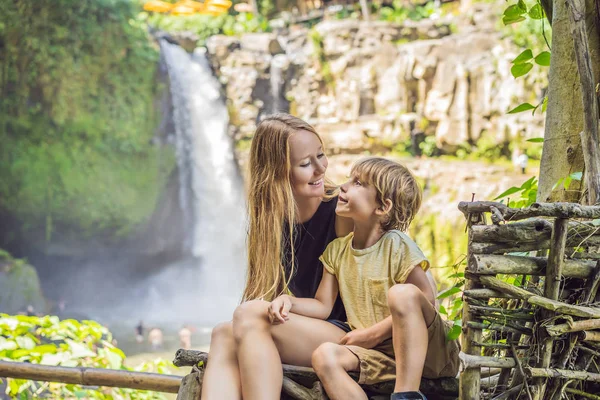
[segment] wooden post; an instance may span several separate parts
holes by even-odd
[[[564,256],[568,227],[568,218],[557,218],[555,221],[551,239],[552,243],[549,254],[544,285],[544,293],[545,297],[555,301],[558,298],[564,260]],[[542,334],[542,354],[538,364],[540,368],[545,369],[549,368],[551,360],[553,345],[553,336]],[[539,400],[544,398],[545,384],[545,379],[536,379],[536,384],[533,388],[533,400]],[[542,319],[549,319],[554,313],[543,308],[541,312]]]
[[[204,373],[204,368],[202,367],[193,366],[191,372],[183,378],[177,396],[177,400],[199,400],[201,395],[202,380]]]
[[[580,133],[585,165],[585,181],[588,192],[588,205],[594,205],[600,203],[600,175],[599,122],[599,109],[595,92],[595,82],[589,54],[590,54],[585,17],[585,0],[567,0],[569,16],[580,80],[584,114],[584,130]]]
[[[481,346],[477,344],[481,342],[482,333],[481,330],[469,326],[467,322],[481,322],[476,314],[472,312],[469,302],[464,299],[462,321],[463,321],[462,330],[462,341],[461,345],[463,353],[473,356],[481,356]],[[481,371],[479,366],[464,369],[460,375],[459,382],[459,400],[479,400],[480,393]],[[477,281],[473,279],[467,279],[465,285],[464,291],[480,289],[482,285]],[[468,226],[473,221],[486,221],[478,214],[467,214]],[[473,254],[468,249],[468,261],[467,270],[469,271],[475,267]],[[472,241],[472,229],[469,229],[469,241]]]

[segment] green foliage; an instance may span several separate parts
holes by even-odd
[[[313,27],[309,32],[309,37],[312,43],[313,47],[313,55],[316,59],[319,65],[321,74],[327,86],[331,89],[335,89],[335,79],[332,74],[330,65],[326,58],[325,54],[324,45],[324,39],[318,31]]]
[[[148,37],[145,24],[137,18],[138,12],[137,3],[126,0],[42,0],[34,2],[0,2],[0,41],[4,46],[0,59],[0,159],[0,207],[23,221],[24,230],[43,231],[48,241],[57,230],[73,227],[78,235],[84,230],[106,230],[125,233],[150,215],[167,176],[175,165],[173,155],[150,144],[160,117],[154,103],[162,88],[156,84],[158,53]]]
[[[537,193],[538,182],[536,177],[532,177],[518,187],[514,186],[508,189],[504,192],[497,196],[494,200],[508,198],[508,206],[514,208],[524,208],[529,206],[535,202]],[[511,200],[511,196],[515,195]],[[516,199],[514,198],[516,195]]]
[[[235,15],[225,14],[217,16],[203,15],[198,14],[187,16],[180,16],[165,14],[154,13],[150,14],[145,13],[141,13],[140,18],[147,21],[150,25],[164,31],[171,32],[177,32],[188,31],[197,34],[199,38],[198,45],[203,45],[208,38],[213,35],[222,34],[230,36],[236,36],[250,32],[269,32],[270,28],[268,20],[263,16],[256,16],[251,13],[242,13]]]
[[[464,283],[464,272],[468,239],[464,232],[464,227],[460,224],[439,220],[439,217],[432,213],[416,219],[410,227],[409,232],[429,259],[433,274],[438,282],[442,284],[438,298],[440,302],[440,312],[447,320],[452,322],[453,326],[448,335],[448,339],[455,339],[460,335],[462,322],[462,287]]]
[[[440,9],[435,4],[435,2],[427,2],[423,5],[413,5],[407,6],[406,3],[401,0],[394,0],[392,3],[392,7],[382,7],[379,11],[379,19],[382,20],[395,23],[400,24],[407,20],[419,21],[430,17]]]
[[[51,366],[104,368],[162,373],[168,373],[168,362],[161,360],[155,360],[132,369],[122,365],[126,355],[112,343],[112,335],[105,327],[94,321],[78,321],[70,319],[60,321],[57,316],[32,317],[28,316],[0,314],[0,360],[26,362]],[[40,382],[18,379],[8,379],[6,393],[13,398],[79,398],[109,400],[116,398],[124,398],[138,400],[165,399],[160,393],[116,388],[107,388],[100,390],[88,389],[78,385]]]
[[[421,150],[423,155],[430,157],[437,155],[439,152],[439,148],[438,150],[435,136],[431,135],[426,137],[423,141],[424,142],[419,143],[419,147]]]

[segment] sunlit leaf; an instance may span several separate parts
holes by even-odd
[[[64,341],[68,344],[72,354],[73,358],[92,357],[97,355],[92,351],[83,345],[79,343],[69,339],[67,339]]]
[[[503,14],[503,15],[508,17],[519,16],[523,15],[525,12],[516,4],[515,4],[506,8]]]
[[[458,339],[459,335],[460,336],[462,329],[462,327],[458,325],[454,325],[450,330],[447,335],[447,340],[450,341]]]
[[[538,138],[533,138],[525,140],[528,142],[535,143],[542,143],[544,142],[544,138],[540,138],[542,137]]]
[[[529,10],[528,15],[533,19],[540,19],[544,18],[544,13],[543,9],[539,3],[537,3]]]
[[[511,67],[511,74],[516,78],[526,75],[533,67],[533,63],[527,62],[525,63],[513,65],[513,67]]]
[[[39,354],[56,353],[57,349],[55,345],[51,344],[45,344],[43,345],[37,346],[31,350],[31,353]]]
[[[40,360],[39,364],[43,365],[56,366],[60,364],[65,358],[65,353],[51,354],[48,353],[43,355],[42,359]]]
[[[36,344],[32,338],[28,336],[19,336],[15,338],[18,345],[21,349],[25,349],[29,350],[35,348]]]
[[[13,340],[7,339],[0,337],[0,351],[5,350],[14,350],[18,348],[18,347],[17,343]]]
[[[542,112],[545,112],[547,108],[548,97],[546,96],[545,96],[543,101],[542,104]]]
[[[520,54],[511,62],[514,64],[521,64],[530,60],[533,58],[533,54],[531,49],[526,49]]]
[[[519,22],[526,20],[524,19],[526,18],[520,15],[519,15],[514,17],[504,16],[502,19],[504,25],[508,25]]]
[[[529,103],[524,103],[507,112],[509,113],[507,114],[514,114],[526,111],[537,108]]]
[[[531,189],[536,180],[536,176],[532,177],[523,183],[520,188],[522,189],[520,190],[527,190]]]
[[[572,181],[572,178],[569,176],[565,178],[564,181],[563,185],[566,190],[568,190]]]
[[[439,294],[437,298],[439,299],[443,299],[453,295],[457,293],[461,292],[461,289],[457,287],[453,287]]]
[[[447,314],[446,308],[442,305],[440,305],[439,310],[438,310],[440,314],[444,315],[448,315]]]
[[[550,66],[551,56],[550,52],[546,51],[544,51],[536,56],[534,61],[539,65],[544,66]]]
[[[495,200],[505,197],[518,192],[522,190],[520,187],[511,187],[501,194],[494,199]]]

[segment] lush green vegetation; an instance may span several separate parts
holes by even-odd
[[[256,16],[250,13],[241,13],[236,15],[226,14],[218,16],[202,15],[199,14],[186,16],[168,15],[164,15],[157,13],[142,13],[139,18],[147,21],[149,25],[155,28],[169,32],[181,32],[183,31],[192,32],[198,35],[198,45],[202,45],[211,35],[223,34],[229,36],[236,36],[243,33],[254,32],[265,32],[270,31],[269,21],[264,16]]]
[[[0,314],[0,360],[20,361],[53,366],[106,368],[163,373],[168,372],[168,362],[161,360],[157,360],[143,364],[133,369],[122,365],[126,355],[113,344],[113,338],[107,328],[94,321],[59,320],[57,316],[48,316],[40,317]],[[7,394],[13,398],[25,399],[36,398],[70,399],[78,398],[107,400],[117,398],[124,398],[138,400],[164,399],[165,397],[159,393],[116,388],[103,388],[99,390],[86,389],[79,385],[30,381],[18,379],[7,379]]]
[[[171,153],[150,144],[160,116],[154,101],[160,93],[157,78],[158,51],[149,40],[144,23],[137,18],[138,10],[136,3],[126,0],[41,0],[34,2],[1,2],[0,7],[0,173],[0,209],[22,220],[24,231],[43,231],[48,241],[55,231],[91,232],[95,231],[126,232],[150,215],[167,175],[175,164]]]

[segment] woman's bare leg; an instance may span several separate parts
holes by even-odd
[[[325,321],[306,317],[290,313],[288,322],[278,325],[271,325],[267,316],[268,302],[255,300],[240,305],[235,311],[233,324],[234,334],[237,346],[237,355],[240,371],[242,390],[244,400],[276,400],[280,398],[282,382],[282,362],[300,366],[311,366],[311,354],[320,345],[325,342],[338,342],[344,336],[345,332],[339,328]]]
[[[396,377],[395,392],[418,391],[428,347],[428,333],[427,328],[434,320],[436,313],[435,309],[418,287],[411,284],[396,284],[388,292],[388,302],[393,322],[393,342],[396,365]]]
[[[343,345],[332,343],[324,343],[315,350],[312,355],[312,364],[330,399],[333,400],[341,399],[346,400],[366,400],[367,396],[360,386],[349,376],[348,371],[359,371],[360,365],[359,360],[356,355]]]
[[[241,384],[236,351],[236,346],[233,334],[233,326],[231,321],[217,325],[212,331],[210,347],[209,357],[203,379],[201,399],[206,400],[238,400],[242,398],[241,393]]]

